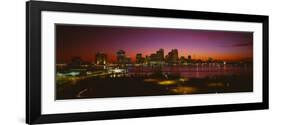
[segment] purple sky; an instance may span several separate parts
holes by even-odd
[[[79,56],[86,61],[93,61],[95,53],[100,52],[106,53],[109,57],[110,62],[115,60],[115,54],[118,50],[122,49],[126,51],[126,55],[130,57],[134,60],[136,53],[141,53],[145,56],[155,52],[163,47],[165,55],[174,48],[178,49],[180,56],[186,57],[190,54],[193,58],[206,60],[209,57],[222,60],[231,60],[252,59],[253,55],[253,32],[240,32],[218,31],[199,30],[179,29],[155,28],[120,27],[98,26],[68,25],[56,25],[56,54],[58,62],[68,62],[74,56]]]

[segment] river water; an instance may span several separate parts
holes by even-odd
[[[170,95],[189,94],[219,93],[248,92],[253,92],[253,70],[252,65],[201,65],[199,66],[170,66],[156,67],[138,66],[128,67],[125,69],[127,72],[120,75],[119,74],[114,77],[110,75],[103,77],[92,77],[85,79],[76,81],[76,84],[57,84],[57,88],[56,99],[67,99],[90,98],[98,98],[121,97],[148,96]]]

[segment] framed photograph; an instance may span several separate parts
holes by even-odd
[[[191,11],[113,6],[51,2],[29,1],[26,5],[26,39],[26,62],[26,123],[32,124],[79,121],[159,116],[218,112],[268,109],[268,24],[268,16]]]

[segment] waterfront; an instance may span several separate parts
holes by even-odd
[[[154,67],[132,66],[124,68],[110,68],[99,70],[99,74],[103,75],[95,75],[88,73],[88,75],[67,76],[63,79],[57,80],[56,88],[56,99],[70,99],[93,98],[123,97],[142,96],[176,95],[181,94],[195,94],[218,93],[243,92],[253,92],[253,71],[251,65],[201,65],[199,66],[172,66]]]

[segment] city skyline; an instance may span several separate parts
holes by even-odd
[[[124,27],[95,26],[67,25],[56,25],[56,54],[57,62],[61,62],[65,63],[70,61],[72,57],[77,56],[81,57],[84,60],[90,62],[95,61],[95,53],[105,53],[109,62],[117,62],[116,53],[117,51],[122,50],[126,51],[126,55],[134,62],[136,62],[136,55],[141,53],[143,57],[148,56],[162,48],[165,56],[174,49],[178,49],[178,57],[184,56],[187,59],[189,55],[194,59],[206,60],[210,57],[217,60],[235,61],[249,59],[247,60],[252,60],[253,56],[253,33],[249,32],[241,32],[219,31],[198,30],[180,29],[146,28]]]

